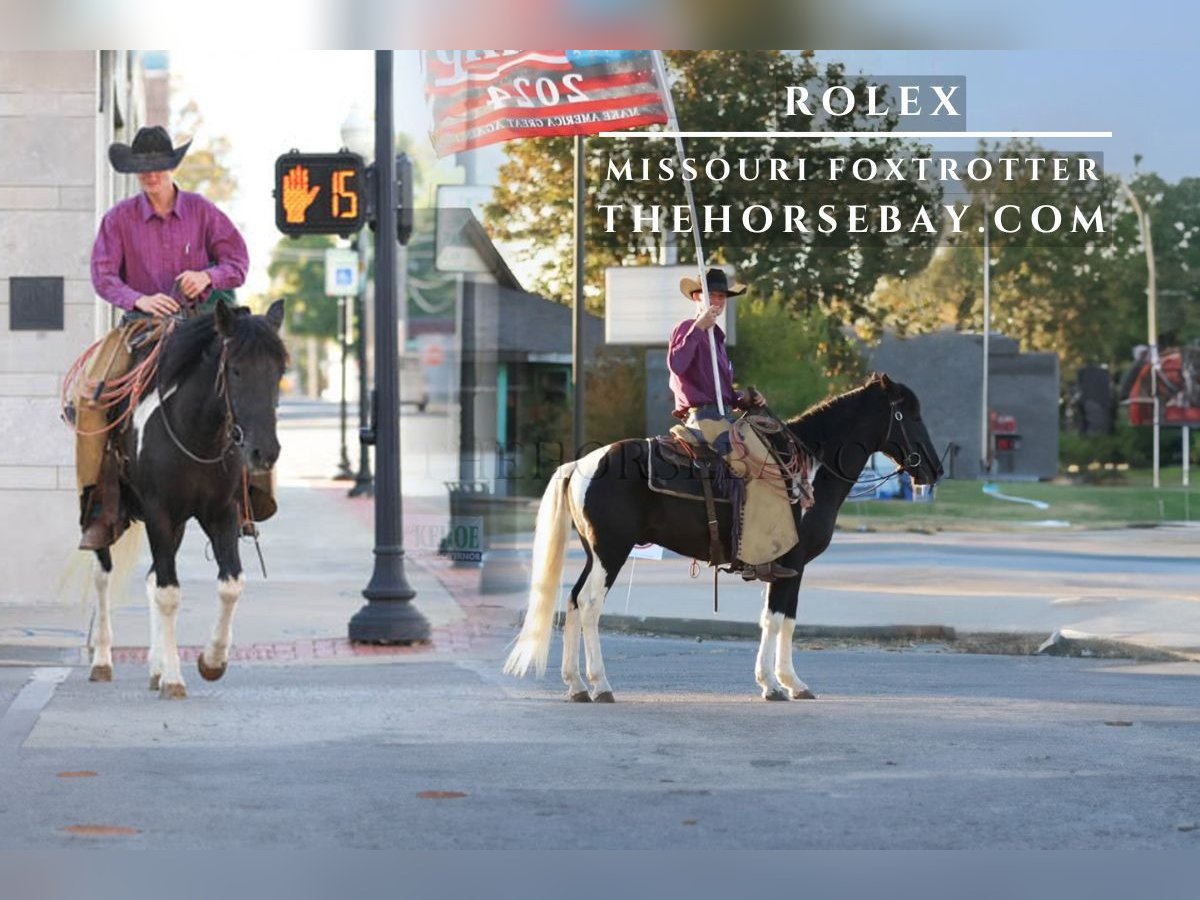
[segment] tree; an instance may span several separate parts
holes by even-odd
[[[199,193],[218,204],[228,202],[237,192],[238,184],[227,164],[231,143],[225,135],[209,137],[199,145],[194,144],[173,175],[181,188]],[[179,112],[172,129],[174,134],[194,136],[201,133],[203,122],[196,100],[189,100]]]
[[[995,181],[972,186],[970,201],[977,209],[987,200],[993,208],[1006,201],[1028,209],[1043,202],[1066,210],[1077,203],[1087,208],[1099,201],[1106,207],[1106,233],[1073,242],[1037,234],[1012,237],[991,230],[991,290],[993,329],[1020,340],[1026,350],[1058,352],[1064,379],[1071,379],[1079,365],[1092,364],[1126,365],[1132,345],[1146,342],[1146,261],[1136,217],[1114,177],[1109,176],[1096,192],[1077,185],[1020,179],[1006,183]],[[1172,187],[1154,175],[1141,175],[1131,185],[1150,215],[1159,282],[1159,329],[1172,344],[1200,337],[1200,320],[1193,301],[1200,295],[1200,250],[1193,241],[1200,227],[1200,179],[1186,179]],[[879,323],[902,334],[929,331],[946,325],[965,330],[982,330],[982,246],[969,228],[965,237],[937,251],[926,270],[905,278],[882,278],[871,301],[880,309]],[[1051,152],[1026,140],[979,150],[1005,156],[1050,156]]]
[[[789,309],[819,309],[839,324],[873,316],[866,301],[879,277],[922,269],[934,247],[934,236],[904,233],[883,239],[873,227],[869,235],[850,235],[843,228],[830,235],[748,236],[737,234],[705,236],[705,250],[710,262],[730,262],[764,296],[777,296]],[[832,64],[819,71],[810,54],[796,55],[775,51],[681,51],[668,53],[677,110],[682,128],[694,130],[746,131],[778,130],[783,97],[771,87],[806,84],[815,96],[827,86],[846,85],[861,100],[867,87],[861,80],[847,81],[842,65]],[[536,287],[551,297],[568,297],[572,278],[572,142],[571,138],[510,141],[493,201],[486,210],[486,223],[498,240],[523,249],[540,266]],[[638,234],[622,228],[607,234],[598,204],[656,204],[667,207],[685,202],[682,182],[608,180],[609,164],[639,163],[641,157],[674,157],[673,145],[625,138],[587,140],[586,293],[589,309],[603,308],[602,273],[606,265],[655,264],[662,258],[665,235]],[[833,181],[820,177],[832,156],[862,156],[875,160],[911,154],[916,148],[897,137],[864,142],[816,141],[803,145],[810,175],[806,182],[694,181],[697,204],[801,202],[813,209],[819,203],[895,203],[904,222],[910,220],[918,206],[937,200],[937,191],[908,181],[864,185],[845,179]],[[695,140],[688,142],[688,155],[704,160],[718,155],[730,159],[797,156],[795,141],[759,137]],[[893,130],[896,118],[867,121],[849,116],[818,124],[832,130]],[[800,114],[786,120],[786,129],[802,131],[819,127],[814,118]],[[679,236],[679,261],[694,261],[694,246],[687,235]]]
[[[268,270],[271,281],[271,295],[286,297],[288,313],[287,329],[291,334],[333,338],[338,334],[338,301],[325,295],[325,249],[335,245],[334,237],[325,235],[303,235],[295,238],[282,238],[274,248]]]

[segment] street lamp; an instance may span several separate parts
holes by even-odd
[[[376,446],[377,478],[374,511],[375,523],[374,572],[363,594],[369,602],[349,620],[349,640],[376,643],[414,643],[430,639],[430,624],[411,603],[416,594],[405,576],[402,520],[396,264],[397,256],[397,196],[393,109],[393,51],[376,51],[375,208],[377,231],[375,282],[375,375],[377,410],[372,422]]]
[[[1153,487],[1157,489],[1160,485],[1160,405],[1158,395],[1158,380],[1160,376],[1160,365],[1157,330],[1156,289],[1156,269],[1154,257],[1149,215],[1144,211],[1137,197],[1122,177],[1117,176],[1119,184],[1130,201],[1137,217],[1141,236],[1145,250],[1148,272],[1147,293],[1148,315],[1148,341],[1151,370],[1151,399],[1153,406]]]
[[[367,364],[367,333],[366,274],[368,270],[368,231],[364,229],[355,236],[355,244],[358,254],[358,279],[356,292],[357,352],[359,367],[359,414],[360,434],[369,428],[370,415]],[[369,164],[373,155],[374,143],[373,124],[359,104],[355,102],[341,126],[342,143],[345,148],[359,155]],[[354,485],[348,493],[350,497],[373,496],[374,488],[368,444],[360,440],[360,457]]]

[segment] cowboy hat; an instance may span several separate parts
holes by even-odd
[[[747,286],[736,281],[730,286],[725,270],[715,267],[710,267],[706,273],[706,281],[709,292],[721,292],[731,296],[738,296],[745,292]],[[692,293],[703,290],[698,278],[685,277],[680,280],[680,288],[685,297],[692,299]]]
[[[178,166],[190,147],[191,140],[178,148],[173,148],[171,139],[166,130],[160,126],[140,128],[130,145],[115,142],[110,145],[108,152],[109,159],[114,169],[118,172],[128,174],[173,170]]]

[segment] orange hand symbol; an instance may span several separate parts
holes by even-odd
[[[290,224],[300,224],[304,222],[307,208],[311,205],[320,189],[319,185],[310,188],[308,183],[309,173],[307,167],[297,165],[286,174],[283,181],[283,203],[286,215],[286,221]]]

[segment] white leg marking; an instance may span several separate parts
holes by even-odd
[[[784,617],[778,634],[775,667],[775,676],[782,687],[788,691],[792,699],[799,699],[809,691],[807,685],[798,678],[794,669],[793,654],[793,638],[796,620]]]
[[[210,639],[204,650],[203,655],[205,663],[212,667],[221,667],[227,663],[229,649],[232,643],[232,622],[235,609],[244,587],[244,575],[239,575],[236,579],[218,580],[218,594],[220,605],[217,621],[214,626]]]
[[[598,626],[606,593],[605,583],[607,576],[603,568],[597,560],[585,586],[581,600],[586,597],[581,608],[581,622],[586,659],[587,677],[592,686],[593,697],[607,693],[611,693],[612,689],[607,679],[601,651]]]
[[[765,601],[760,621],[761,632],[760,645],[755,670],[755,678],[762,691],[762,696],[766,699],[781,699],[782,692],[774,674],[775,667],[775,655],[777,644],[777,636],[780,630],[783,618],[783,613],[771,613]]]
[[[573,696],[587,692],[587,686],[580,676],[579,659],[580,637],[580,619],[579,610],[571,606],[568,599],[563,630],[562,678],[568,689],[569,695]]]
[[[92,659],[92,679],[97,680],[111,680],[112,654],[111,656],[112,634],[109,587],[110,589],[110,573],[104,571],[99,562],[94,561],[94,582],[97,594],[97,607],[95,640]]]
[[[596,553],[597,547],[596,534],[586,514],[585,503],[588,489],[599,471],[610,448],[606,446],[593,451],[581,459],[569,485],[574,520],[593,553],[593,568],[579,595],[579,618],[586,660],[586,675],[592,686],[592,697],[612,692],[606,676],[600,646],[598,623],[607,590],[604,585],[607,577]]]
[[[186,695],[185,684],[181,673],[176,634],[176,619],[181,601],[181,590],[177,585],[155,588],[155,603],[159,613],[161,632],[161,645],[162,677],[160,689],[164,697],[181,697]]]
[[[156,600],[156,578],[152,572],[147,578],[146,585],[148,604],[150,643],[148,654],[148,664],[151,690],[158,690],[163,669],[162,654],[162,636],[159,611]]]

